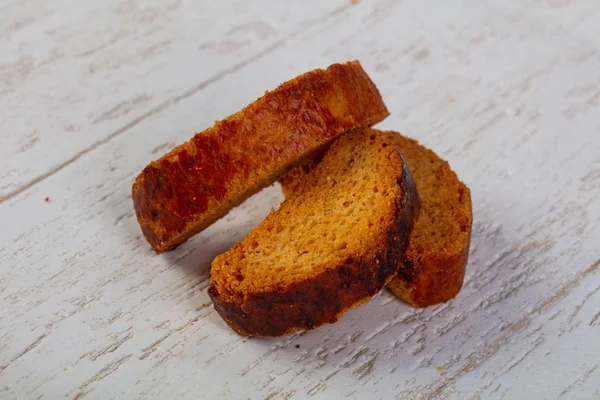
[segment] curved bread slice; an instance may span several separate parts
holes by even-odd
[[[349,309],[363,303],[385,286],[394,275],[403,256],[419,209],[419,202],[413,180],[401,157],[388,139],[370,131],[355,131],[340,138],[331,147],[320,164],[307,175],[303,186],[283,202],[278,211],[274,211],[242,241],[213,261],[209,293],[218,312],[233,329],[243,335],[277,336],[296,330],[314,328],[326,323],[333,323]]]
[[[277,180],[289,169],[343,133],[355,128],[369,126],[385,118],[388,112],[376,87],[356,60],[345,64],[335,64],[324,70],[314,70],[281,85],[238,112],[221,121],[147,166],[135,180],[132,191],[136,215],[144,235],[157,253],[172,249],[214,222],[250,196]]]
[[[424,307],[447,301],[457,295],[461,288],[468,259],[472,221],[472,210],[470,192],[450,168],[447,162],[438,157],[434,152],[424,147],[414,140],[403,136],[395,132],[383,132],[387,139],[393,142],[399,150],[410,169],[416,183],[421,203],[421,213],[410,239],[408,250],[397,275],[387,286],[397,297],[417,307]],[[287,176],[280,180],[285,197],[289,196],[301,187],[306,176],[319,162],[319,154],[312,159],[291,170]]]
[[[419,219],[411,236],[408,250],[396,277],[387,286],[397,297],[417,307],[424,307],[448,301],[456,296],[461,289],[468,260],[472,222],[472,209],[470,191],[466,185],[460,181],[447,162],[438,157],[434,152],[421,145],[415,140],[404,137],[394,132],[386,132],[387,137],[395,143],[409,167],[415,180],[420,197],[422,206]]]

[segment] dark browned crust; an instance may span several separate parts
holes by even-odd
[[[195,135],[190,141],[177,147],[161,158],[151,163],[142,171],[133,184],[132,195],[137,218],[145,237],[157,253],[172,249],[225,215],[235,206],[278,179],[292,167],[342,134],[352,129],[369,126],[382,120],[389,114],[376,87],[357,61],[344,64],[335,64],[324,70],[312,71],[279,86],[242,110],[215,124],[215,126]]]
[[[462,229],[466,237],[459,250],[441,254],[421,256],[417,259],[410,258],[410,249],[402,262],[395,277],[390,282],[387,287],[392,293],[402,300],[416,307],[426,307],[445,302],[455,297],[462,287],[468,259],[472,226],[472,214],[470,189],[455,177],[464,197],[464,203],[468,205],[469,215]],[[283,193],[287,197],[297,189],[304,181],[305,175],[321,161],[323,155],[316,155],[304,164],[294,168],[284,177],[280,181]],[[387,135],[397,136],[397,132],[381,132]],[[422,147],[414,139],[404,138]],[[433,151],[425,149],[434,156],[440,158]]]
[[[249,294],[238,303],[223,301],[216,287],[211,286],[208,292],[219,315],[238,333],[245,336],[279,336],[293,331],[313,329],[323,324],[336,322],[345,312],[370,298],[384,287],[395,274],[409,242],[409,237],[419,213],[420,203],[413,178],[403,161],[403,173],[398,182],[404,195],[396,204],[398,219],[393,222],[387,231],[387,238],[381,241],[381,246],[372,253],[361,258],[349,258],[342,264],[332,268],[311,279],[289,286],[283,291],[276,291],[258,294]]]
[[[406,256],[396,275],[387,286],[392,293],[404,301],[416,307],[426,307],[445,302],[455,297],[461,290],[468,261],[472,223],[472,210],[469,222],[464,228],[467,234],[467,238],[460,252],[450,255],[443,255],[433,258],[422,259],[417,262]],[[470,190],[463,184],[468,204],[471,204]]]

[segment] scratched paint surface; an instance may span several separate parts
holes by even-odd
[[[0,99],[2,139],[0,157],[0,398],[263,398],[504,399],[543,398],[600,399],[600,32],[600,10],[593,1],[362,1],[302,2],[145,2],[112,0],[101,2],[3,2],[0,7]],[[145,164],[283,81],[310,69],[358,57],[379,87],[392,114],[381,126],[415,137],[447,159],[472,190],[475,224],[465,286],[458,298],[446,304],[422,310],[409,307],[385,292],[333,325],[276,339],[240,338],[216,314],[207,295],[210,260],[240,239],[283,199],[277,186],[266,189],[174,252],[156,257],[142,238],[132,210],[130,184]]]

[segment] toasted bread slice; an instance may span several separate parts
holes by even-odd
[[[403,264],[399,269],[397,276],[387,286],[397,297],[417,307],[424,307],[448,301],[456,296],[461,289],[468,260],[472,223],[472,207],[469,187],[460,181],[447,162],[443,160],[432,151],[419,144],[416,140],[404,137],[394,132],[385,132],[400,150],[414,177],[422,204],[420,217],[411,236],[410,243]]]
[[[326,323],[333,323],[348,310],[366,301],[386,285],[395,274],[408,244],[408,239],[419,211],[419,202],[414,183],[406,165],[388,138],[370,131],[354,131],[343,136],[333,144],[320,164],[305,177],[304,185],[290,196],[242,241],[212,262],[210,294],[217,311],[231,327],[241,335],[258,336],[277,336],[296,330],[312,329]]]
[[[157,253],[170,250],[210,225],[253,194],[277,180],[289,169],[340,135],[350,130],[371,125],[385,118],[388,112],[376,87],[356,60],[345,64],[335,64],[324,70],[314,70],[281,85],[238,112],[221,121],[147,166],[135,180],[132,191],[136,215],[144,235]]]
[[[398,298],[418,307],[424,307],[444,302],[456,296],[461,288],[468,259],[472,221],[472,211],[470,191],[458,178],[445,161],[413,139],[407,138],[395,132],[385,132],[384,135],[398,148],[409,167],[416,183],[421,203],[421,213],[410,239],[408,250],[397,275],[387,286]],[[280,181],[285,195],[289,196],[301,187],[307,174],[319,161],[319,154],[304,164],[295,168]]]

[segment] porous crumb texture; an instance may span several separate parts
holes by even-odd
[[[328,150],[329,146],[324,146],[323,148],[317,151],[305,161],[289,170],[286,174],[279,179],[283,194],[286,198],[303,186],[307,175],[319,164]]]
[[[384,136],[395,145],[408,165],[416,183],[421,203],[421,212],[410,239],[410,243],[397,275],[387,286],[397,297],[417,307],[424,307],[447,301],[457,295],[461,288],[468,259],[472,221],[472,209],[470,191],[458,178],[447,163],[430,150],[421,145],[415,140],[403,136],[395,132],[382,132]],[[289,174],[280,180],[284,194],[288,196],[302,188],[305,177],[319,162],[322,155],[316,154],[312,159],[291,170]]]
[[[279,335],[298,329],[310,329],[325,323],[335,322],[340,315],[348,309],[366,300],[382,288],[393,276],[408,244],[408,238],[418,211],[419,202],[412,179],[396,149],[388,138],[373,131],[368,130],[348,133],[334,143],[321,162],[305,177],[303,185],[282,203],[279,211],[274,211],[240,243],[215,259],[212,265],[210,294],[217,310],[234,329],[244,335]]]
[[[377,89],[357,61],[344,64],[335,64],[324,70],[312,71],[279,86],[242,110],[217,123],[146,167],[135,180],[132,191],[136,215],[145,236],[157,253],[172,249],[220,218],[250,196],[278,179],[291,167],[301,162],[343,133],[355,128],[369,126],[386,118],[388,112]]]

